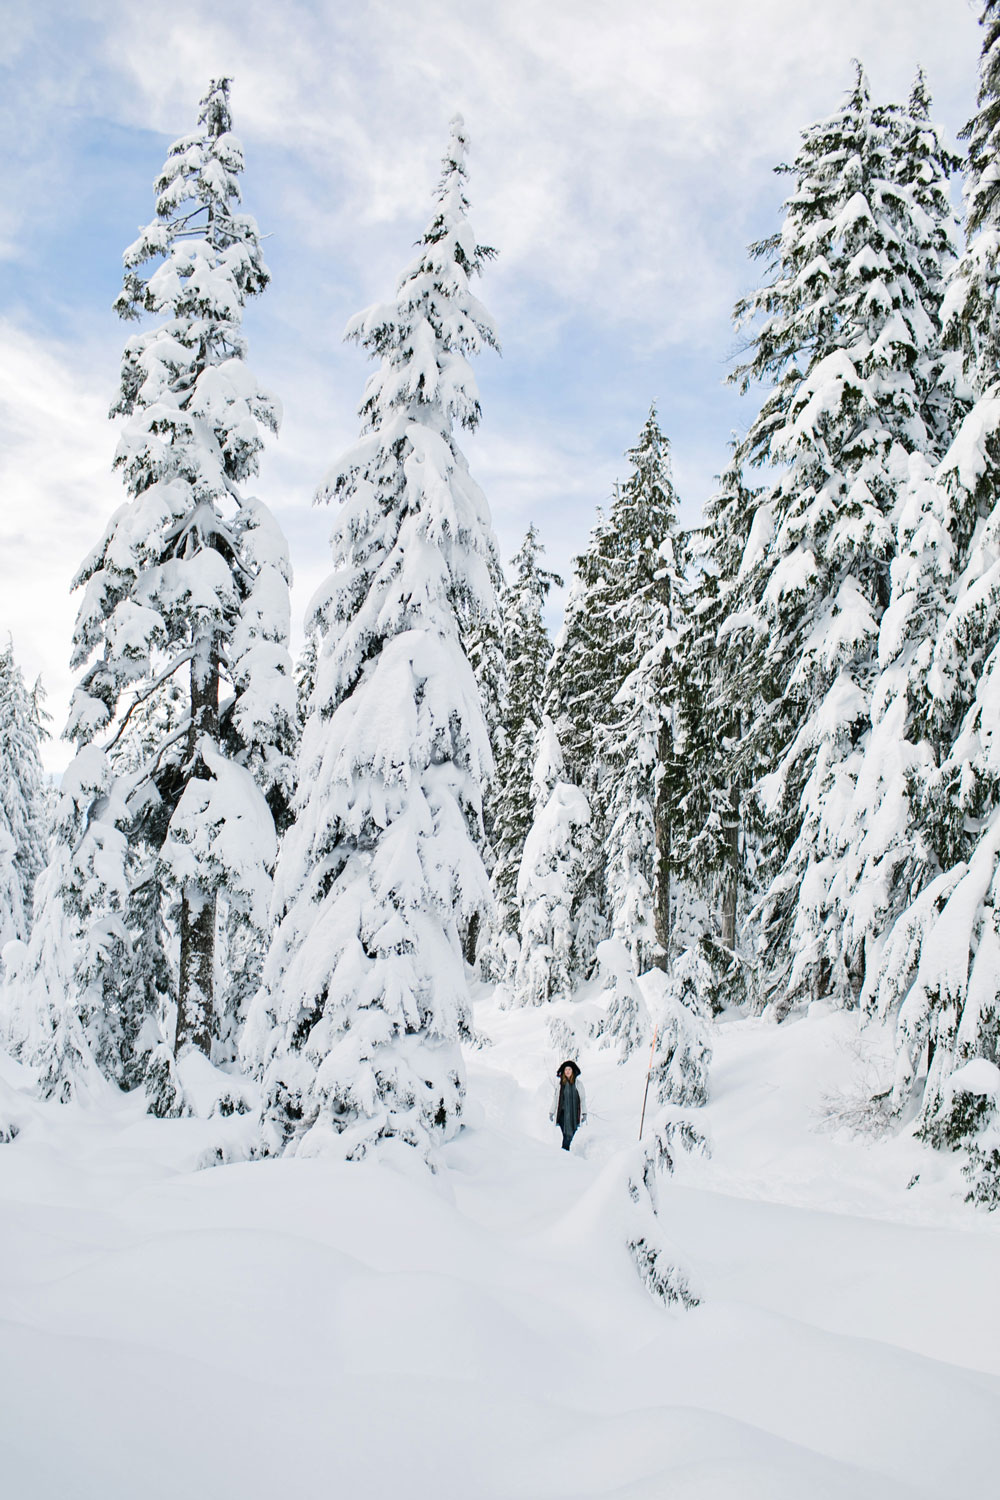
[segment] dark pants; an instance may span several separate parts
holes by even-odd
[[[569,1151],[575,1130],[572,1126],[560,1121],[563,1136],[562,1145],[563,1150]]]

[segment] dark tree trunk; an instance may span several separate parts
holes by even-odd
[[[731,951],[735,949],[738,881],[739,839],[739,827],[735,821],[725,826],[725,839],[726,859],[723,890],[721,922],[721,940],[723,947]]]
[[[216,894],[191,881],[182,892],[180,923],[180,964],[175,1055],[188,1043],[209,1056],[215,1027],[214,1006],[214,977]],[[204,650],[191,661],[191,726],[189,735],[187,764],[189,777],[207,776],[207,771],[201,758],[199,744],[203,735],[215,744],[218,734],[219,665],[217,653],[211,643],[206,642]]]
[[[464,935],[463,948],[465,962],[471,966],[475,966],[480,929],[480,915],[478,910],[471,915]]]
[[[653,898],[654,931],[657,948],[653,958],[654,966],[664,971],[668,970],[671,939],[671,843],[672,828],[669,768],[671,762],[672,740],[669,724],[663,723],[660,728],[657,751],[657,787],[654,803],[654,836],[655,844]]]

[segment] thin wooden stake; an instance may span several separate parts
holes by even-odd
[[[646,1107],[652,1066],[655,1053],[655,1049],[658,1037],[658,1024],[654,1029],[654,1034],[651,1049],[649,1065],[647,1071],[644,1095],[641,1116],[639,1136],[639,1141],[641,1142],[643,1132]]]

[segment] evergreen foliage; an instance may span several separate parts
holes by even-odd
[[[276,831],[290,796],[294,689],[287,647],[290,573],[284,539],[263,503],[243,496],[241,486],[256,473],[265,429],[277,429],[279,407],[248,372],[240,323],[245,302],[268,285],[256,223],[240,209],[241,146],[231,131],[228,79],[213,83],[201,104],[197,131],[175,143],[155,184],[156,218],[125,253],[124,285],[115,307],[126,320],[154,314],[156,325],[127,342],[114,412],[127,418],[115,459],[129,493],[74,580],[84,593],[75,628],[73,666],[82,669],[66,729],[78,752],[64,782],[43,944],[72,951],[72,980],[62,997],[40,980],[37,1001],[49,1022],[35,1029],[46,1075],[70,1089],[59,1029],[81,1036],[105,1075],[126,1086],[136,1083],[165,1024],[166,990],[177,998],[173,1044],[230,1056],[231,1010],[245,999],[230,973],[217,994],[219,900],[229,922],[254,927],[258,950],[266,927]],[[151,1101],[157,1110],[177,1107],[168,1088]],[[177,933],[178,959],[167,949]],[[76,1015],[52,1021],[66,1007]]]
[[[581,884],[568,900],[576,916],[574,983],[589,973],[598,944],[613,933],[631,951],[636,970],[664,961],[669,939],[669,882],[671,826],[677,791],[670,781],[675,735],[668,687],[683,607],[685,544],[676,522],[676,498],[669,469],[669,446],[651,409],[635,447],[627,453],[633,470],[615,490],[607,516],[600,514],[584,554],[577,558],[563,625],[547,672],[546,708],[555,725],[564,758],[564,780],[582,791],[591,811],[590,863],[576,863]]]
[[[518,874],[533,813],[531,785],[544,697],[545,673],[553,649],[542,616],[550,587],[562,588],[562,579],[540,564],[544,549],[532,524],[511,563],[512,576],[501,596],[502,646],[508,687],[502,725],[502,742],[497,758],[497,776],[491,804],[491,842],[496,855],[492,879],[498,915],[492,966],[498,976],[506,971],[510,963],[506,948],[511,937],[519,938]]]
[[[580,978],[584,957],[579,950],[581,927],[578,904],[586,898],[586,874],[593,866],[591,807],[580,788],[565,780],[563,755],[555,725],[544,715],[537,739],[537,752],[531,783],[533,818],[524,845],[517,886],[521,940],[512,992],[517,1005],[535,1005],[568,996]]]
[[[652,407],[635,446],[627,455],[633,470],[615,493],[608,521],[615,542],[602,599],[612,649],[614,694],[596,737],[608,921],[611,933],[630,951],[635,972],[666,965],[670,946],[670,889],[677,790],[676,651],[684,620],[686,543],[677,526],[677,499],[670,474],[669,448]]]
[[[45,733],[41,684],[28,691],[10,643],[0,652],[0,952],[9,940],[26,941],[29,936],[34,885],[45,863],[48,823],[43,770],[40,755],[40,741]]]
[[[913,640],[907,690],[909,755],[906,770],[917,870],[865,990],[865,1002],[879,1014],[897,1016],[898,1061],[892,1104],[901,1110],[916,1087],[920,1096],[919,1128],[931,1142],[952,1144],[974,1134],[953,1075],[968,1065],[994,1066],[1000,1054],[1000,1004],[996,981],[1000,942],[996,919],[1000,849],[1000,769],[994,735],[1000,656],[1000,568],[997,563],[1000,514],[996,501],[1000,480],[1000,316],[997,305],[1000,206],[995,179],[1000,115],[1000,12],[994,0],[985,5],[978,112],[965,131],[969,144],[966,192],[968,243],[949,285],[943,310],[946,340],[959,354],[975,400],[936,473],[922,475],[920,525],[914,536],[910,612],[899,619],[899,641]],[[995,1192],[995,1153],[986,1141],[970,1158],[975,1194],[984,1202]]]
[[[467,1026],[468,1003],[461,942],[474,918],[490,912],[490,894],[480,853],[482,788],[492,775],[492,758],[480,692],[462,644],[495,613],[496,555],[486,503],[456,443],[455,427],[476,428],[481,410],[467,357],[498,342],[493,324],[469,286],[493,252],[477,242],[467,218],[465,126],[455,118],[431,222],[392,299],[353,318],[346,333],[380,360],[361,403],[362,436],[327,479],[321,495],[341,503],[333,534],[334,571],[316,597],[312,625],[321,631],[320,655],[299,757],[298,816],[283,845],[276,881],[277,926],[244,1038],[243,1058],[263,1078],[265,1150],[358,1158],[393,1138],[428,1154],[459,1127],[464,1087],[458,1036]]]
[[[762,991],[781,1016],[799,996],[830,994],[852,1004],[863,982],[867,959],[864,941],[842,954],[843,909],[834,886],[851,828],[847,812],[854,797],[877,672],[879,626],[890,597],[897,517],[912,455],[942,452],[955,394],[941,347],[939,306],[951,255],[951,224],[944,184],[952,162],[926,117],[926,97],[919,84],[907,109],[873,107],[862,70],[840,110],[807,131],[790,173],[795,181],[781,233],[753,248],[770,259],[765,287],[737,308],[738,319],[755,325],[749,357],[734,376],[744,390],[755,380],[775,383],[739,451],[740,460],[777,466],[780,476],[756,510],[742,566],[753,580],[745,605],[722,626],[755,660],[754,694],[764,710],[745,731],[741,758],[759,771],[753,789],[757,815],[767,825],[761,909]]]
[[[703,903],[705,917],[697,935],[704,958],[715,975],[710,994],[713,1009],[746,1002],[751,995],[754,953],[749,912],[758,891],[754,877],[763,830],[753,820],[754,806],[741,789],[752,785],[765,768],[749,759],[754,747],[744,728],[766,711],[759,668],[764,638],[756,633],[741,641],[722,623],[738,621],[753,595],[755,572],[769,515],[759,493],[748,489],[736,456],[705,508],[705,526],[690,538],[693,570],[683,630],[677,642],[671,685],[676,744],[670,788],[675,806],[674,864],[680,876]]]

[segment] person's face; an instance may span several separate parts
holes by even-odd
[[[574,1076],[572,1068],[567,1066],[563,1071],[563,1077],[565,1082],[572,1082]]]

